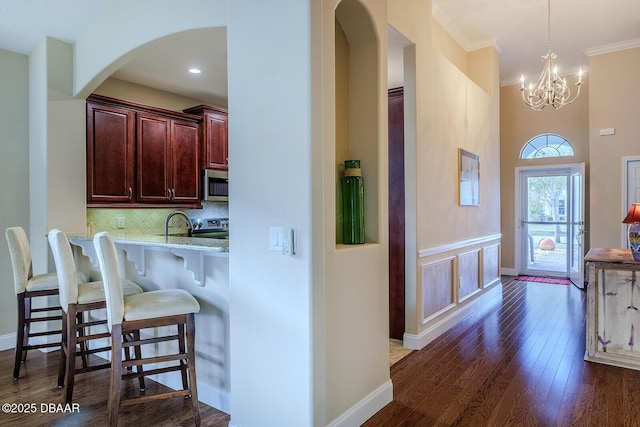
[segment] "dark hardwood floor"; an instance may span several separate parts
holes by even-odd
[[[584,361],[585,341],[585,292],[571,285],[558,285],[520,281],[504,278],[502,296],[495,301],[495,308],[488,307],[450,330],[421,350],[411,354],[391,367],[391,376],[394,386],[394,400],[365,423],[366,427],[391,426],[640,426],[640,371],[620,368]]]
[[[109,382],[108,370],[97,371],[76,375],[73,402],[77,404],[75,412],[57,412],[64,409],[64,389],[57,389],[57,376],[59,352],[43,353],[37,350],[29,352],[27,362],[22,365],[19,381],[12,381],[14,349],[0,352],[0,403],[13,405],[10,410],[25,410],[24,405],[30,405],[26,409],[35,409],[35,413],[7,413],[4,405],[0,417],[0,426],[59,426],[98,427],[107,425],[107,402]],[[118,420],[120,426],[194,426],[193,414],[191,408],[190,401],[181,397],[174,398],[121,407]],[[202,426],[227,427],[230,419],[229,415],[200,402]],[[146,384],[149,394],[168,389],[165,386],[147,379]],[[122,391],[127,394],[138,393],[138,381],[127,381]],[[74,411],[74,407],[69,407],[70,411]],[[23,408],[17,408],[21,403]]]
[[[505,278],[502,292],[496,292],[493,300],[420,351],[414,352],[390,368],[394,387],[394,400],[363,425],[366,427],[438,426],[640,426],[640,371],[618,368],[584,361],[585,321],[585,293],[573,286],[523,282]],[[100,371],[77,376],[73,400],[79,404],[79,413],[41,413],[41,404],[63,403],[63,391],[56,388],[58,354],[32,351],[21,373],[22,379],[15,383],[11,380],[13,350],[0,352],[0,369],[3,385],[0,389],[0,403],[36,403],[36,414],[0,414],[0,425],[49,426],[101,426],[106,424],[107,371]],[[192,426],[193,420],[188,401],[179,398],[122,408],[119,420],[121,426]],[[228,426],[229,416],[201,403],[202,426]],[[128,390],[133,393],[137,388],[133,381]],[[149,382],[148,388],[164,386]]]

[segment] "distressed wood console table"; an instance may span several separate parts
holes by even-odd
[[[589,273],[589,281],[587,289],[587,312],[585,360],[622,367],[640,370],[640,289],[637,289],[637,280],[640,275],[640,262],[634,261],[629,249],[592,248],[585,257]]]

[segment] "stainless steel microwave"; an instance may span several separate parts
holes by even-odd
[[[223,170],[205,169],[203,173],[203,189],[202,194],[203,201],[228,201],[228,172]]]

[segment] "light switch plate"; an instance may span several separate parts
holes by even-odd
[[[270,227],[270,251],[277,252],[290,255],[295,254],[295,240],[294,231],[292,228],[280,227]]]
[[[282,232],[283,234],[283,229],[280,227],[270,227],[270,251],[275,252],[283,252],[283,245],[282,241],[283,237]]]

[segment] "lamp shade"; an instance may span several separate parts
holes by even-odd
[[[629,211],[627,215],[623,220],[622,223],[628,224],[639,223],[640,223],[640,203],[633,203],[631,206]]]
[[[622,222],[626,224],[630,224],[628,237],[629,241],[629,246],[631,250],[634,260],[640,261],[640,203],[635,203],[631,205],[629,212]]]

